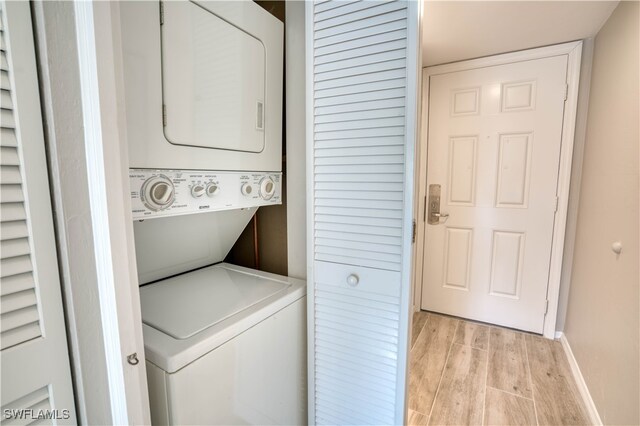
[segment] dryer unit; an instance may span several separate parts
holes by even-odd
[[[130,169],[171,169],[281,172],[282,121],[283,23],[251,1],[140,1],[121,3],[121,28]]]

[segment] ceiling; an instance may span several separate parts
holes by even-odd
[[[463,60],[592,37],[597,33],[617,5],[619,1],[439,1],[425,0],[422,43],[423,65],[427,66]]]

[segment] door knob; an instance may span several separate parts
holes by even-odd
[[[347,277],[347,284],[348,284],[353,287],[357,286],[359,282],[359,278],[357,275],[353,274],[352,274]]]

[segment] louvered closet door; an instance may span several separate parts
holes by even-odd
[[[69,424],[75,423],[74,407],[56,255],[38,90],[34,47],[29,6],[28,2],[0,2],[0,40],[1,46],[0,97],[0,241],[0,370],[1,386],[0,403],[2,411],[0,422],[10,424],[28,424],[35,422]],[[60,420],[37,419],[38,415],[50,416],[52,409],[61,410],[53,415]]]
[[[309,346],[310,424],[398,424],[403,422],[407,357],[407,341],[411,260],[411,216],[418,63],[418,2],[394,1],[320,1],[307,5],[308,152],[313,167],[309,169],[310,217],[310,259],[313,271],[309,300]]]

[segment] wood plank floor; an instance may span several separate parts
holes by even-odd
[[[416,312],[413,317],[412,347],[410,357],[409,412],[407,418],[410,425],[585,425],[589,422],[561,344],[535,335],[427,312]]]

